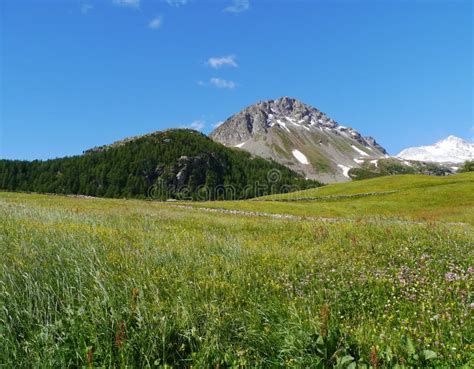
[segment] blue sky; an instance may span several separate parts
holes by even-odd
[[[260,100],[290,95],[322,110],[341,124],[353,127],[364,134],[373,136],[394,155],[406,147],[432,143],[453,134],[471,141],[473,136],[473,7],[471,1],[375,1],[303,1],[225,0],[213,1],[191,0],[1,0],[0,5],[1,55],[0,158],[25,159],[44,159],[77,154],[88,148],[131,136],[171,127],[193,126],[208,134],[214,125],[247,106]]]

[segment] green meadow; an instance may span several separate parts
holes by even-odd
[[[367,368],[474,367],[474,175],[468,173],[448,177],[396,176],[327,186],[298,193],[242,201],[177,204],[135,200],[120,200],[0,192],[0,367],[31,368],[146,368]],[[243,211],[235,214],[201,209],[208,207]],[[269,214],[292,214],[300,217],[277,219]]]
[[[216,201],[204,203],[188,203],[188,205],[199,207],[231,209],[295,215],[306,217],[320,217],[352,219],[371,219],[382,218],[388,220],[425,221],[440,221],[450,223],[466,223],[474,226],[474,173],[470,172],[444,177],[438,177],[418,175],[403,175],[380,177],[366,180],[330,185],[302,191],[261,197],[250,201]]]

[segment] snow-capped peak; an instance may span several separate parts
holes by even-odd
[[[404,159],[411,160],[442,163],[462,163],[468,160],[474,160],[474,145],[456,136],[450,135],[446,139],[439,141],[433,145],[410,148],[401,151],[397,156]]]

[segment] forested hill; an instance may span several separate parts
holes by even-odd
[[[318,182],[305,180],[302,176],[279,164],[259,158],[252,158],[249,153],[236,149],[228,148],[211,140],[201,133],[185,129],[175,129],[159,132],[87,151],[83,155],[42,161],[30,161],[0,160],[0,189],[15,191],[27,191],[64,194],[75,194],[104,197],[124,197],[165,199],[169,198],[192,199],[233,199],[248,198],[264,194],[318,186]]]

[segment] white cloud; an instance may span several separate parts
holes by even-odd
[[[88,3],[81,3],[80,5],[80,9],[81,13],[85,15],[86,14],[94,8],[94,6]]]
[[[178,7],[182,5],[186,5],[189,1],[190,0],[165,0],[167,4]]]
[[[223,10],[224,12],[239,13],[248,10],[250,6],[250,4],[249,0],[233,0],[233,5],[227,7]]]
[[[214,129],[218,127],[224,123],[224,121],[220,121],[216,122],[214,125],[213,123],[213,127]]]
[[[208,59],[207,64],[216,69],[225,66],[236,67],[238,66],[235,60],[236,59],[235,55],[227,55],[229,56],[217,57],[212,57]]]
[[[233,89],[237,86],[235,82],[228,80],[221,79],[219,78],[214,77],[210,79],[210,83],[215,86],[219,88],[232,89]]]
[[[204,81],[200,80],[198,82],[197,80],[197,85],[202,87],[206,86],[206,83]]]
[[[131,7],[138,8],[140,5],[140,0],[113,0],[113,3],[117,5],[127,7]]]
[[[194,121],[188,125],[182,125],[181,128],[186,128],[195,130],[200,131],[205,127],[205,122],[202,120],[197,120],[195,121]]]
[[[151,20],[148,26],[149,28],[153,29],[157,29],[161,28],[161,27],[163,23],[163,18],[162,16],[158,16]]]

